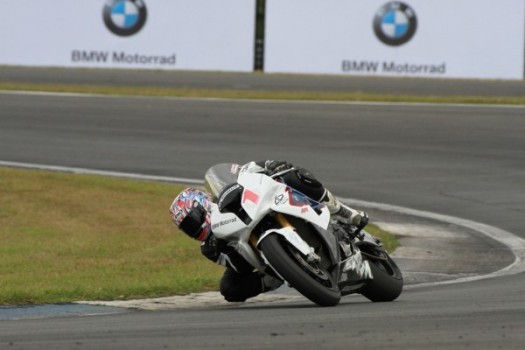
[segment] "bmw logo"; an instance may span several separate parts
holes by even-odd
[[[385,44],[392,46],[398,46],[407,42],[412,38],[416,31],[417,25],[417,20],[415,12],[411,7],[404,3],[395,1],[387,3],[380,8],[376,13],[373,21],[373,25],[376,36]]]
[[[103,19],[108,29],[115,34],[121,36],[130,36],[140,31],[146,22],[147,12],[145,4],[143,0],[107,0],[103,10]]]

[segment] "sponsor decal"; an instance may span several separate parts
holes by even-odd
[[[163,56],[164,55],[153,55],[139,54],[137,53],[131,54],[124,52],[94,51],[74,50],[71,53],[71,61],[75,63],[96,63],[105,64],[109,63],[116,64],[130,64],[143,65],[166,66],[174,66],[176,63],[176,56],[175,54]]]
[[[240,170],[240,165],[236,164],[232,164],[231,167],[230,172],[233,174],[238,174]]]
[[[249,190],[245,190],[243,193],[242,203],[244,203],[247,201],[249,201],[255,204],[257,204],[259,200],[259,196],[256,193]]]
[[[135,34],[141,30],[146,23],[147,13],[146,5],[143,0],[107,0],[103,9],[103,19],[106,26],[111,32],[119,36],[127,37]]]
[[[220,221],[214,224],[213,223],[212,230],[213,230],[217,228],[218,227],[224,226],[230,224],[237,222],[237,218],[235,217],[232,218],[227,220]]]
[[[372,271],[369,265],[368,261],[363,259],[360,250],[354,255],[345,260],[343,268],[343,272],[354,271],[360,278],[367,279],[373,279]]]
[[[280,205],[284,204],[288,202],[288,198],[283,194],[279,194],[281,195],[276,196],[274,200],[274,202],[276,205]]]
[[[184,212],[182,209],[178,209],[173,212],[172,213],[172,218],[177,225],[180,225],[185,216],[184,215],[183,216]]]
[[[415,34],[417,27],[417,19],[415,11],[408,5],[402,2],[393,1],[385,4],[376,12],[373,21],[373,28],[376,35],[380,41],[389,46],[398,46],[407,43]]]
[[[289,201],[290,205],[295,206],[301,207],[306,205],[310,205],[310,202],[306,196],[298,191],[293,189],[289,192]]]
[[[399,63],[392,61],[387,62],[360,60],[343,60],[341,68],[342,72],[349,73],[376,74],[414,75],[426,75],[430,76],[435,75],[445,75],[447,70],[447,66],[445,62],[434,64],[406,63]]]

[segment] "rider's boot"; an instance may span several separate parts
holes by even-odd
[[[276,277],[267,274],[261,277],[262,291],[265,292],[272,291],[280,287],[284,282],[280,279]]]
[[[323,202],[328,208],[332,218],[340,223],[353,225],[361,229],[367,225],[368,221],[368,215],[364,212],[353,209],[341,203],[330,191],[326,190],[326,194],[324,198]]]

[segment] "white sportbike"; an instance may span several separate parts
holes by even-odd
[[[223,163],[211,167],[205,174],[205,187],[214,197],[216,203],[212,204],[211,215],[212,231],[217,238],[226,241],[258,271],[280,278],[304,296],[320,306],[333,306],[338,304],[342,295],[359,293],[374,302],[395,300],[402,292],[403,278],[399,268],[386,252],[379,239],[366,232],[350,225],[342,225],[331,221],[329,211],[324,205],[309,198],[296,190],[277,180],[281,174],[271,176],[245,171],[237,164]]]

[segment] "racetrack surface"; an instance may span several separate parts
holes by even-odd
[[[272,102],[115,97],[0,94],[0,160],[78,167],[156,175],[201,178],[207,167],[218,162],[271,158],[286,159],[309,168],[338,196],[396,205],[480,222],[524,237],[525,179],[525,109],[521,107],[498,107]],[[359,296],[344,298],[340,306],[320,309],[305,299],[283,303],[236,304],[206,309],[183,309],[157,312],[133,311],[86,317],[62,316],[40,319],[0,320],[0,348],[27,349],[115,349],[172,348],[177,349],[228,348],[253,349],[280,348],[331,349],[364,348],[419,349],[423,347],[453,349],[521,349],[525,340],[525,320],[524,273],[464,283],[407,289],[394,303],[371,303]],[[493,256],[489,250],[480,264],[489,265]],[[468,260],[470,247],[463,246],[464,253]]]

